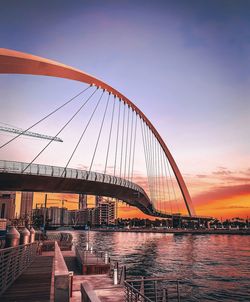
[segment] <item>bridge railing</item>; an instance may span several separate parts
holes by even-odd
[[[33,261],[36,255],[37,245],[37,241],[32,243],[15,247],[12,247],[0,250],[0,296],[4,293],[7,288],[12,284]]]
[[[113,176],[106,174],[104,174],[97,172],[67,168],[46,165],[36,164],[30,164],[22,162],[0,160],[0,173],[11,173],[26,174],[47,176],[56,177],[61,177],[77,179],[102,182],[121,186],[133,189],[145,195],[146,195],[145,191],[141,187],[130,181],[119,177]]]

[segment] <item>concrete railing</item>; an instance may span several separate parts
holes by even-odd
[[[37,242],[33,242],[25,245],[21,245],[16,247],[12,247],[0,250],[0,297],[4,292],[22,273],[33,261],[36,256]]]
[[[81,284],[81,301],[84,302],[101,302],[99,298],[97,296],[93,289],[92,289],[88,283],[86,281]]]
[[[55,240],[55,246],[54,267],[54,301],[57,302],[69,302],[70,300],[71,293],[72,287],[72,280],[73,276],[72,272],[69,272],[60,249],[57,242]]]

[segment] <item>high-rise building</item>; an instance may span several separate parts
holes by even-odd
[[[88,221],[90,225],[100,225],[100,208],[98,207],[93,208],[87,209],[89,210],[88,215],[89,215],[88,217]]]
[[[22,192],[21,195],[21,202],[20,213],[20,217],[24,218],[25,217],[31,217],[32,213],[33,199],[33,192]]]
[[[60,225],[61,223],[61,208],[57,207],[51,207],[47,209],[47,216],[50,224],[53,225]]]
[[[69,214],[67,208],[53,207],[51,207],[47,209],[47,217],[49,220],[49,224],[54,225],[68,225],[69,221]]]
[[[95,196],[95,207],[98,207],[100,202],[104,201],[103,200],[103,197],[101,196]]]
[[[85,194],[79,194],[79,204],[78,208],[79,210],[84,209],[88,208],[87,207],[87,195]]]
[[[116,205],[114,201],[110,199],[105,199],[102,197],[95,198],[98,202],[98,206],[93,208],[88,208],[77,210],[72,210],[62,209],[61,216],[63,220],[59,218],[60,214],[60,208],[56,207],[51,207],[49,210],[49,216],[48,218],[52,221],[49,223],[58,225],[61,224],[65,224],[82,226],[87,225],[93,226],[96,225],[110,225],[115,223],[116,215]]]
[[[5,218],[10,220],[15,218],[15,206],[16,192],[6,191],[1,191],[0,194],[0,218]]]
[[[99,210],[99,223],[97,224],[104,225],[102,224],[107,225],[114,224],[115,222],[115,212],[116,214],[115,207],[115,202],[110,200],[104,200],[98,203],[100,204],[98,206]]]

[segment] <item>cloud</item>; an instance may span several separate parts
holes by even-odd
[[[219,166],[218,169],[223,170],[227,170],[227,168],[223,166]]]
[[[244,171],[239,172],[244,175],[250,176],[250,168],[249,168]]]
[[[234,205],[226,207],[217,207],[213,209],[218,210],[233,209],[250,209],[250,206],[242,206],[238,205],[240,206]]]
[[[234,173],[227,168],[222,166],[221,166],[217,168],[219,169],[211,173],[214,175],[230,175]]]
[[[250,195],[250,184],[243,184],[243,185],[223,186],[217,187],[199,194],[193,197],[193,201],[198,204],[198,203],[202,203],[202,204],[211,202],[215,200],[219,200],[236,197],[237,196]]]
[[[242,182],[247,183],[245,182],[250,182],[250,170],[249,168],[244,171],[232,171],[227,168],[223,167],[218,167],[219,170],[212,172],[212,175],[217,177],[219,179],[228,182],[233,182],[237,183],[238,182]]]
[[[196,177],[199,178],[207,178],[208,176],[209,175],[201,174],[197,174]]]
[[[219,170],[221,171],[216,171],[212,173],[215,175],[229,175],[233,173],[232,171],[226,170]]]
[[[236,176],[232,176],[230,177],[225,177],[226,182],[227,181],[236,182],[250,182],[250,177],[242,177]]]

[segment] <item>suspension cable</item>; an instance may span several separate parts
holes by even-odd
[[[124,128],[125,118],[125,114],[126,104],[124,103],[123,118],[122,133],[121,149],[120,165],[120,176],[121,178],[122,168],[122,162],[123,150],[124,134]]]
[[[85,127],[77,143],[69,159],[63,171],[61,176],[65,173],[67,168],[75,153],[78,147],[81,142],[84,135],[89,125],[96,110],[99,104],[103,94],[103,92],[97,103],[93,112],[92,113],[92,114]],[[66,174],[65,175],[66,177]]]
[[[169,201],[171,212],[172,214],[173,212],[171,198],[170,190],[168,181],[168,177],[166,163],[165,157],[167,156],[165,154],[162,149],[162,157],[164,165],[164,168],[166,176],[166,180],[168,193],[169,197]]]
[[[149,177],[149,168],[148,153],[146,149],[147,149],[146,146],[145,132],[143,131],[145,131],[144,126],[144,122],[141,118],[141,126],[142,138],[144,150],[146,166],[148,180],[148,184],[151,200],[152,198],[152,194],[150,182]]]
[[[31,129],[49,117],[68,104],[83,93],[89,89],[92,85],[90,85],[79,93],[63,104],[41,119],[37,122],[26,129],[24,130],[20,133],[2,145],[1,144],[0,149],[4,147],[19,137],[24,134]]]
[[[101,134],[104,122],[106,115],[107,110],[110,98],[110,93],[109,93],[106,104],[105,109],[102,120],[99,132],[98,137],[94,151],[94,152],[91,163],[89,170],[89,172],[91,171],[95,156],[99,142],[99,141]],[[94,111],[92,115],[93,116],[97,107],[98,106],[103,95],[105,91],[104,89],[103,92]]]
[[[97,87],[96,89],[87,99],[74,114],[67,122],[59,131],[49,142],[35,157],[22,171],[21,173],[24,173],[31,164],[37,159],[50,144],[54,141],[55,137],[57,137],[65,128],[75,117],[83,108],[88,102],[98,89]]]
[[[144,129],[145,143],[145,147],[147,155],[147,160],[148,164],[147,162],[148,168],[148,182],[151,198],[153,200],[152,182],[151,177],[151,165],[150,160],[149,143],[148,132],[147,125],[144,123],[143,122]]]
[[[127,133],[126,133],[125,152],[125,158],[124,173],[124,177],[126,180],[126,176],[127,160],[127,154],[128,142],[129,126],[129,122],[130,118],[129,120],[130,114],[130,107],[128,106],[127,122],[127,128],[126,126]]]
[[[147,153],[148,163],[148,167],[149,173],[148,171],[149,177],[149,186],[151,194],[151,199],[153,199],[153,195],[152,176],[152,169],[151,160],[150,143],[150,139],[148,126],[144,123],[144,133],[145,131],[146,145],[145,143]]]
[[[120,119],[120,111],[121,103],[121,99],[119,99],[119,105],[118,118],[117,129],[116,142],[115,155],[114,170],[114,177],[115,175],[116,169],[117,155],[118,147],[119,139],[119,135]]]
[[[160,143],[159,143],[157,139],[157,154],[158,170],[158,176],[159,192],[159,199],[160,207],[160,211],[162,211],[163,198],[162,189],[162,177],[160,161],[159,152]]]
[[[180,212],[178,202],[177,200],[175,191],[173,183],[172,176],[170,170],[169,164],[167,160],[167,165],[170,177],[171,182],[174,195],[174,198],[176,199],[174,199],[176,203],[178,212]]]
[[[153,136],[151,130],[150,131],[150,149],[151,153],[152,169],[153,185],[153,190],[154,200],[156,200],[156,190],[155,173],[155,164],[154,151]]]
[[[106,174],[106,170],[108,161],[109,154],[110,144],[112,131],[113,125],[113,121],[115,106],[116,102],[115,98],[117,97],[114,97],[112,112],[111,122],[109,136],[108,142],[108,146],[106,156],[105,166],[104,170],[104,174]]]
[[[160,154],[159,147],[160,149],[160,144],[158,141],[158,153],[157,151],[158,155],[158,164],[159,180],[159,186],[160,202],[160,207],[162,212],[163,200],[163,195],[162,188],[163,190],[162,183],[162,175],[161,171],[160,158]]]
[[[158,185],[158,172],[157,157],[157,150],[156,145],[157,143],[155,137],[153,138],[154,142],[154,153],[155,163],[154,161],[155,165],[155,176],[156,174],[155,178],[156,188],[155,186],[156,192],[156,199],[157,207],[159,210],[159,192],[158,188],[159,190]]]
[[[130,169],[131,159],[132,145],[133,131],[133,127],[134,113],[132,109],[132,116],[131,127],[130,140],[129,153],[128,168],[128,181],[130,178]]]
[[[166,199],[164,180],[163,164],[162,161],[162,154],[161,152],[162,148],[160,144],[159,145],[159,157],[160,167],[161,183],[162,202],[163,212],[167,213],[166,212],[166,202],[165,197]]]
[[[135,133],[134,137],[133,150],[132,165],[131,180],[132,181],[133,181],[134,167],[135,150],[136,139],[137,129],[137,122],[138,116],[137,118],[137,113],[134,114],[136,114],[135,127]]]

